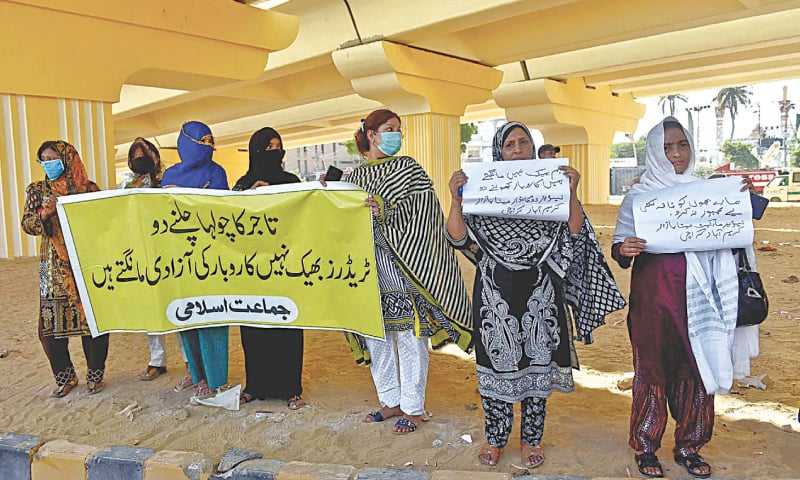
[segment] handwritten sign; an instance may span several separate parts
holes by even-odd
[[[699,181],[637,195],[633,201],[634,222],[637,236],[647,241],[646,251],[656,253],[670,253],[692,251],[704,251],[731,248],[741,248],[753,244],[752,210],[748,191],[741,192],[742,183],[738,177]]]
[[[370,210],[363,205],[367,194],[354,186],[332,181],[326,190],[317,184],[282,185],[244,192],[191,189],[138,189],[107,191],[59,198],[58,211],[90,330],[96,336],[106,332],[137,331],[160,333],[218,325],[331,329],[354,332],[383,339],[383,325],[376,271]]]
[[[569,203],[570,197],[569,178],[558,168],[568,164],[567,158],[510,161],[464,164],[463,169],[469,180],[463,188],[463,211],[467,214],[558,221],[567,221],[569,217]]]

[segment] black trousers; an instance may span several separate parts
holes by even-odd
[[[42,336],[40,330],[39,338],[49,362],[57,384],[62,387],[76,376],[75,370],[69,352],[69,337]],[[103,378],[109,346],[109,333],[96,338],[86,335],[81,337],[82,346],[87,364],[87,382],[100,382]]]

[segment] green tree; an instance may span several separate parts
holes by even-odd
[[[789,150],[788,154],[789,156],[789,162],[790,166],[795,167],[800,167],[800,136],[795,136],[791,141],[788,146]]]
[[[348,153],[349,154],[355,156],[360,154],[354,140],[352,139],[351,139],[345,142],[344,143],[345,147]]]
[[[631,158],[635,156],[638,165],[644,165],[645,161],[646,139],[642,137],[635,142],[636,143],[630,142],[619,143],[611,145],[610,158]],[[634,144],[636,151],[634,156]]]
[[[471,139],[474,134],[478,132],[478,126],[472,123],[468,123],[466,124],[460,124],[461,153],[464,153],[466,150],[466,145]]]
[[[741,142],[737,142],[726,140],[721,147],[721,151],[727,161],[733,163],[737,168],[746,169],[754,169],[759,167],[759,159],[753,155],[752,148],[749,144]]]
[[[659,98],[659,105],[662,109],[662,113],[666,113],[667,106],[669,109],[669,115],[674,117],[676,109],[677,102],[688,103],[688,100],[686,96],[678,94],[675,95],[671,95],[663,96]]]
[[[745,86],[738,86],[736,87],[730,87],[721,89],[716,95],[715,100],[717,105],[718,111],[728,110],[731,120],[732,125],[730,139],[734,139],[735,125],[735,119],[738,114],[739,108],[748,106],[750,103],[750,96],[753,94]]]

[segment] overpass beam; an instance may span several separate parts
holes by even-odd
[[[501,85],[494,93],[495,102],[505,110],[507,119],[522,122],[541,131],[546,142],[561,146],[562,156],[569,158],[570,164],[581,172],[582,177],[578,192],[581,200],[587,204],[607,204],[609,195],[610,147],[616,132],[635,132],[638,121],[644,115],[645,106],[634,101],[632,95],[615,95],[607,87],[589,88],[579,79],[573,79],[563,82],[547,79],[537,79]]]
[[[468,105],[483,103],[491,97],[492,91],[502,81],[502,72],[490,67],[415,48],[383,41],[379,41],[333,52],[334,63],[342,75],[351,81],[353,88],[359,95],[379,102],[401,115],[404,134],[403,154],[414,157],[431,177],[443,208],[447,211],[451,200],[447,186],[451,173],[461,167],[460,119]]]
[[[0,77],[0,258],[36,255],[36,242],[20,230],[26,184],[43,178],[42,169],[37,167],[35,153],[44,140],[61,139],[71,142],[79,152],[91,179],[104,189],[115,186],[114,139],[111,105],[118,100],[123,83],[191,90],[262,75],[269,52],[288,47],[298,32],[298,19],[288,15],[264,11],[232,2],[215,2],[214,8],[198,9],[194,0],[115,2],[100,0],[69,2],[50,0],[0,0],[0,17],[5,19],[0,34],[0,56],[7,66]]]

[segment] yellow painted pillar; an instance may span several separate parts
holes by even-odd
[[[111,103],[105,102],[22,95],[0,94],[0,212],[3,220],[0,226],[0,258],[31,256],[37,253],[35,239],[21,231],[20,222],[25,200],[25,189],[31,182],[43,179],[43,172],[37,163],[36,152],[42,141],[64,139],[73,144],[80,153],[90,179],[94,180],[103,190],[113,186],[114,145],[111,124]]]
[[[612,140],[605,144],[559,144],[561,151],[560,156],[569,159],[570,166],[577,169],[581,174],[582,178],[578,191],[579,198],[586,204],[607,204],[610,193],[610,158],[609,151]]]
[[[412,156],[426,171],[431,178],[445,213],[449,210],[450,199],[447,184],[452,172],[460,168],[460,119],[468,105],[486,102],[502,79],[502,72],[494,68],[428,51],[384,41],[370,43],[333,52],[334,63],[341,74],[350,81],[354,89],[360,96],[380,102],[401,116],[404,136],[402,154]]]
[[[433,182],[442,207],[447,213],[450,203],[450,195],[448,189],[448,181],[453,172],[461,168],[461,160],[460,117],[433,113],[422,113],[401,116],[404,139],[403,147],[401,154],[410,156],[416,159],[426,171]]]
[[[546,143],[561,146],[561,156],[569,159],[572,166],[581,172],[581,181],[578,193],[580,200],[586,204],[607,204],[610,190],[610,148],[616,131],[629,132],[635,131],[639,119],[644,115],[645,106],[634,101],[632,95],[615,95],[607,88],[588,88],[578,79],[562,82],[546,79],[538,79],[501,85],[494,93],[495,100],[500,107],[505,108],[507,119],[522,122],[541,131]]]
[[[3,60],[3,72],[0,76],[0,259],[37,254],[35,239],[23,233],[20,226],[27,185],[44,177],[36,161],[36,152],[42,141],[63,139],[73,144],[83,160],[89,177],[102,189],[113,188],[116,183],[111,105],[118,100],[123,82],[188,90],[232,81],[252,79],[262,74],[270,52],[288,47],[297,35],[298,19],[289,15],[261,10],[232,2],[221,2],[212,9],[197,9],[195,0],[141,0],[134,3],[91,0],[68,2],[53,0],[0,0],[0,14],[4,28],[0,29],[0,56]]]

